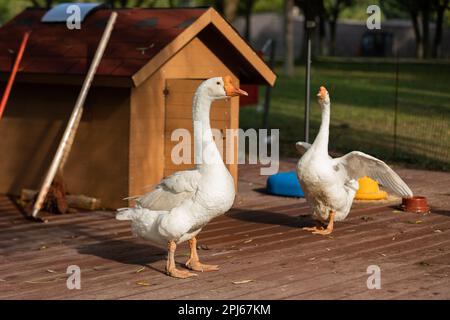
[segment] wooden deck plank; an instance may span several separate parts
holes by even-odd
[[[449,273],[450,245],[450,173],[446,173],[399,168],[395,169],[416,192],[427,196],[432,208],[432,214],[424,215],[398,212],[395,207],[399,200],[372,204],[356,201],[347,221],[337,223],[332,238],[312,235],[299,228],[311,222],[306,216],[309,210],[305,200],[267,195],[260,191],[264,187],[266,177],[259,176],[259,166],[246,165],[244,170],[240,170],[239,194],[231,211],[209,223],[199,235],[199,243],[207,246],[208,250],[199,250],[200,256],[205,263],[221,264],[220,272],[199,274],[198,278],[185,280],[172,279],[163,274],[166,250],[132,237],[128,222],[115,221],[113,212],[80,213],[48,217],[49,223],[41,224],[24,219],[12,202],[5,197],[0,197],[0,299],[6,299],[86,299],[255,299],[349,299],[450,298]],[[368,290],[365,286],[367,275],[365,271],[369,264],[379,264],[382,269],[382,290]],[[71,264],[80,265],[82,272],[82,290],[67,290],[65,269]],[[183,243],[177,250],[176,261],[182,263],[187,259],[188,247]],[[279,163],[282,170],[292,170],[295,166],[294,159]],[[244,284],[234,284],[232,281],[253,280]],[[139,281],[149,282],[149,286],[138,285]]]

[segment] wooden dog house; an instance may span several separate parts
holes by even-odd
[[[174,171],[194,166],[173,165],[169,151],[174,143],[170,139],[171,131],[177,127],[192,130],[191,111],[193,93],[202,79],[230,74],[236,83],[261,84],[273,85],[276,77],[264,62],[227,22],[212,8],[189,9],[119,9],[116,25],[85,105],[85,111],[70,155],[65,167],[64,176],[69,192],[98,197],[106,207],[114,208],[126,205],[123,198],[149,191],[144,187],[154,185]],[[8,105],[0,122],[0,149],[2,153],[0,164],[0,193],[18,194],[22,188],[38,188],[53,156],[108,18],[112,10],[103,8],[90,14],[81,25],[81,29],[69,30],[64,23],[44,23],[40,21],[46,10],[27,9],[0,29],[0,86],[3,87],[15,58],[11,51],[17,50],[23,33],[30,29],[32,33]],[[212,109],[212,128],[238,128],[239,100],[235,98],[215,104]],[[234,178],[237,179],[237,163],[228,166]]]

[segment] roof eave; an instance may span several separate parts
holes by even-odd
[[[144,81],[150,77],[164,64],[173,56],[177,53],[203,30],[212,23],[233,46],[237,47],[242,55],[261,76],[268,85],[273,86],[276,80],[276,75],[258,55],[241,37],[232,26],[225,21],[216,10],[210,8],[163,49],[135,74],[132,77],[133,82],[136,87],[140,86]]]

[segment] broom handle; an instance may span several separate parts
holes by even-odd
[[[1,119],[8,100],[16,75],[18,71],[19,67],[21,61],[28,41],[30,34],[29,32],[25,32],[21,44],[19,51],[16,57],[12,72],[9,79],[3,95],[2,99],[0,103],[0,119]]]
[[[55,176],[57,171],[61,164],[61,160],[66,159],[70,151],[78,126],[80,122],[83,110],[83,106],[90,87],[99,64],[101,60],[115,23],[117,17],[117,13],[113,12],[110,17],[97,49],[95,55],[88,72],[68,123],[49,169],[46,175],[33,208],[32,216],[36,217],[42,206],[51,184]]]

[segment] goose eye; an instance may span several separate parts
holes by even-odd
[[[220,82],[215,83],[218,85],[220,85]]]

